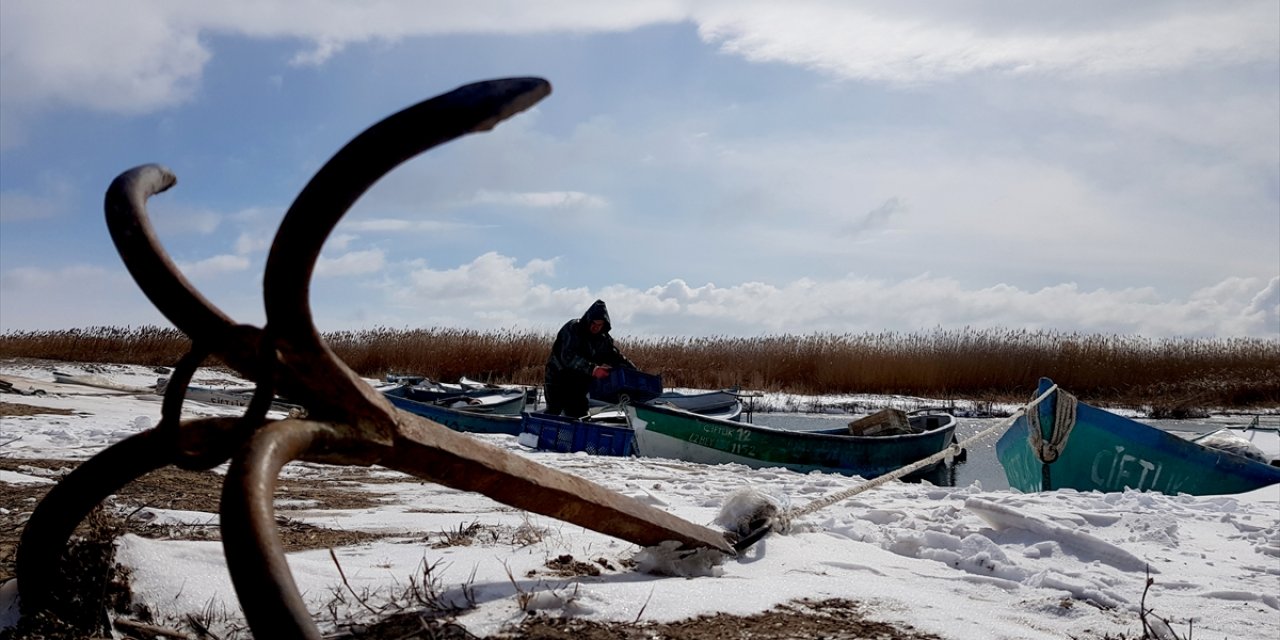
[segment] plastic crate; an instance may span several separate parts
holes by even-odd
[[[620,403],[624,397],[630,402],[642,402],[656,398],[663,393],[661,376],[642,372],[637,370],[614,367],[607,378],[593,380],[590,395],[594,399],[608,403]]]
[[[631,456],[634,449],[634,431],[629,427],[586,422],[576,419],[539,413],[524,413],[522,417],[522,428],[521,443],[539,450],[567,453],[582,451],[595,455]]]

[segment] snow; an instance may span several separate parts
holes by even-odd
[[[337,594],[346,594],[338,613],[353,620],[368,619],[368,612],[350,596],[349,587],[373,606],[402,596],[410,581],[434,585],[446,600],[476,603],[457,622],[482,637],[533,612],[614,621],[675,621],[706,613],[754,614],[798,598],[845,598],[860,601],[872,617],[958,640],[1090,638],[1141,632],[1138,613],[1148,575],[1154,580],[1145,605],[1174,623],[1173,633],[1200,638],[1280,638],[1280,485],[1231,496],[1170,496],[1137,492],[1102,494],[1064,490],[1031,495],[973,484],[956,487],[890,482],[799,518],[784,532],[774,532],[736,558],[704,553],[684,555],[660,547],[644,549],[606,535],[377,467],[360,489],[384,496],[376,508],[320,510],[311,502],[280,499],[277,514],[316,526],[387,534],[386,538],[350,546],[289,553],[288,560],[303,597],[324,629]],[[507,436],[478,436],[511,453],[580,476],[698,524],[718,529],[740,529],[763,504],[786,510],[862,484],[861,478],[729,465],[711,466],[665,460],[546,453],[529,450]],[[66,458],[69,468],[117,440],[155,425],[160,411],[159,397],[52,383],[47,370],[12,364],[0,366],[0,375],[19,376],[47,389],[44,395],[0,396],[1,400],[75,412],[0,417],[0,452],[11,458]],[[129,534],[118,541],[118,561],[130,568],[133,596],[163,619],[212,610],[240,615],[219,542],[159,540]],[[132,516],[154,524],[206,526],[216,521],[216,504],[206,512],[147,508]],[[117,366],[94,372],[126,386],[154,384],[155,374],[146,368]],[[565,555],[600,568],[600,576],[560,576],[546,566]],[[283,471],[292,478],[337,479],[340,467],[294,463]],[[0,483],[50,482],[50,473],[30,467],[0,473]],[[0,627],[14,624],[16,613],[12,584],[0,589]],[[235,415],[238,408],[188,404],[187,415]],[[472,529],[481,532],[464,545],[437,545],[443,537]],[[200,372],[193,384],[227,379],[226,374]]]

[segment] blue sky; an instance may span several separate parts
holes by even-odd
[[[552,330],[599,298],[607,300],[620,336],[738,336],[1002,327],[1167,336],[1280,336],[1280,5],[1275,2],[1080,2],[1056,6],[1018,2],[414,2],[82,2],[7,0],[0,7],[0,331],[167,323],[128,278],[103,223],[102,194],[115,175],[138,164],[160,162],[178,174],[178,186],[150,200],[150,214],[166,249],[201,293],[239,322],[262,324],[262,264],[282,214],[321,164],[365,127],[413,103],[476,80],[533,74],[553,83],[551,96],[490,132],[459,139],[396,168],[361,199],[329,238],[310,292],[320,330],[419,327]]]

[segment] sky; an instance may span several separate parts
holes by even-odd
[[[800,598],[855,600],[865,617],[955,640],[1044,640],[1141,636],[1139,613],[1149,568],[1153,583],[1144,600],[1153,624],[1168,619],[1177,638],[1273,638],[1280,632],[1280,486],[1243,494],[1210,496],[1055,491],[1028,495],[975,482],[960,487],[889,482],[796,518],[788,531],[773,533],[736,558],[674,560],[662,548],[644,548],[566,523],[506,507],[479,494],[459,492],[378,467],[356,468],[294,463],[283,469],[286,477],[333,481],[381,496],[375,508],[324,509],[311,502],[279,496],[276,514],[314,526],[388,534],[373,542],[290,553],[288,563],[310,609],[328,621],[336,594],[345,595],[335,610],[339,619],[368,623],[372,616],[348,594],[355,592],[374,610],[396,600],[412,579],[421,580],[426,565],[442,596],[462,604],[465,586],[478,604],[457,619],[473,634],[484,638],[532,613],[605,621],[671,622],[716,612],[748,616]],[[663,460],[539,452],[521,447],[513,436],[476,436],[506,451],[586,479],[699,525],[724,531],[761,499],[799,511],[811,502],[863,485],[859,477]],[[45,389],[46,396],[7,396],[5,401],[75,411],[70,415],[0,416],[6,457],[66,459],[68,469],[114,442],[156,424],[159,398],[54,382],[49,369],[8,363],[0,371],[20,389]],[[158,624],[175,628],[185,613],[212,620],[218,637],[237,638],[230,630],[242,622],[219,541],[162,540],[127,534],[118,540],[116,560],[128,568],[135,603],[146,605]],[[153,527],[217,524],[216,509],[182,511],[121,503],[113,508]],[[153,384],[155,371],[141,366],[88,366],[64,362],[61,369],[73,375],[92,373],[127,388]],[[603,567],[599,576],[558,577],[547,564],[565,555]],[[0,482],[52,484],[58,472],[32,466],[0,473]],[[0,586],[0,629],[15,623],[14,584]],[[185,402],[183,417],[234,415],[242,409]],[[236,383],[222,371],[201,369],[193,379],[196,385]],[[469,545],[440,545],[446,536],[473,527],[484,532]],[[31,505],[0,505],[20,512]]]
[[[726,0],[609,3],[250,1],[225,2],[6,0],[0,7],[0,331],[168,324],[128,277],[102,222],[102,194],[115,175],[143,163],[162,163],[178,176],[178,185],[148,204],[160,241],[194,286],[237,322],[263,324],[263,264],[283,212],[323,163],[359,132],[392,113],[470,81],[532,75],[551,81],[552,95],[491,131],[453,141],[397,167],[359,200],[326,242],[309,292],[320,331],[431,327],[551,332],[600,297],[608,302],[617,335],[687,337],[1009,328],[1164,337],[1280,337],[1280,6],[1272,0],[1035,3],[964,0],[948,3]]]

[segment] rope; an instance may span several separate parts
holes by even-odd
[[[779,514],[771,526],[780,531],[787,531],[795,518],[810,514],[851,497],[907,475],[921,468],[937,462],[948,456],[957,454],[968,445],[999,430],[1007,429],[1021,416],[1036,413],[1032,409],[1059,388],[1054,384],[1050,389],[1016,411],[1007,419],[960,442],[954,442],[945,449],[930,456],[859,485],[812,501],[803,507]],[[1072,421],[1074,424],[1074,398],[1072,398]]]
[[[1065,447],[1066,442],[1076,423],[1078,402],[1075,396],[1067,392],[1059,390],[1056,405],[1052,432],[1048,441],[1044,440],[1039,411],[1028,411],[1027,415],[1030,444],[1032,449],[1043,464],[1050,464],[1058,459]]]

